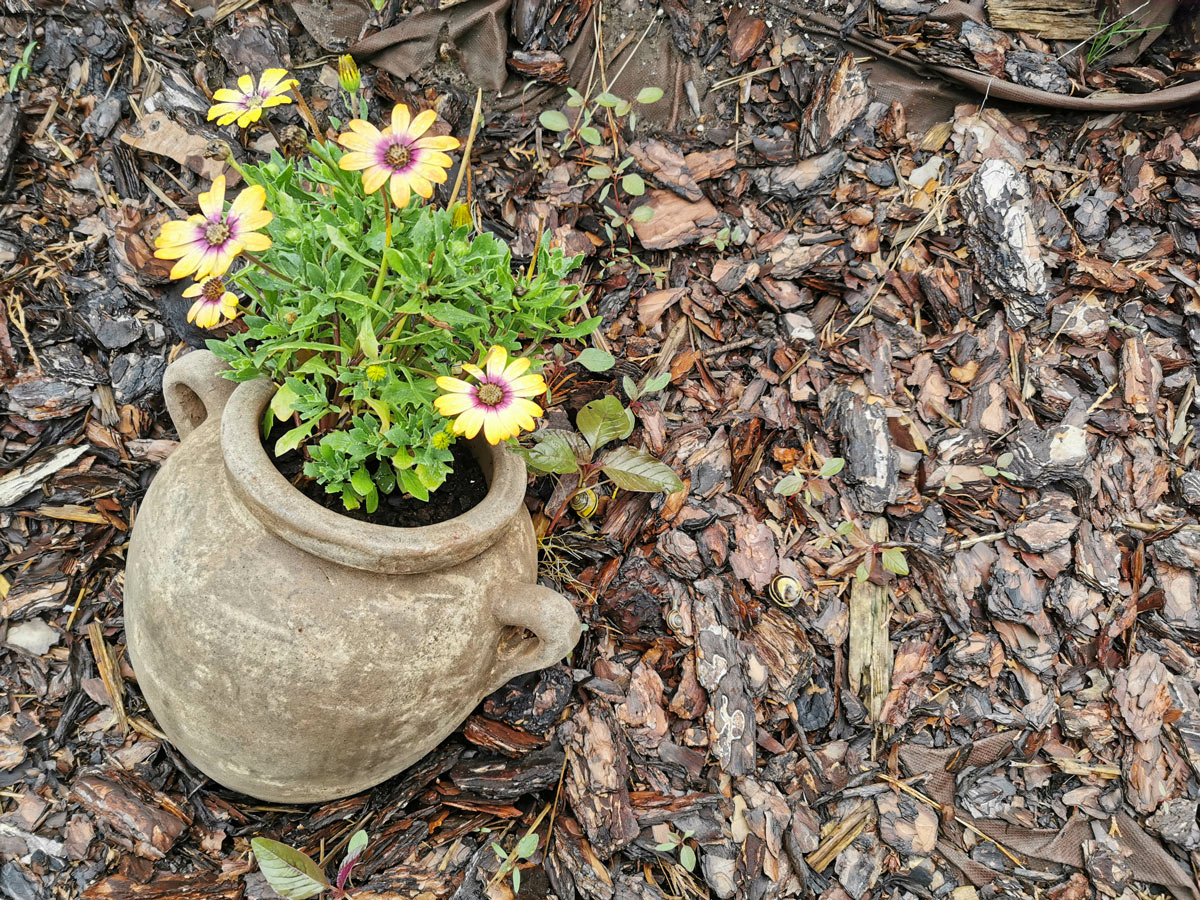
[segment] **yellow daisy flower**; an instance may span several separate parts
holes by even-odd
[[[271,247],[271,238],[257,232],[275,218],[272,213],[264,209],[266,195],[263,186],[253,185],[242,190],[226,212],[224,205],[226,181],[222,174],[214,180],[210,191],[199,194],[200,214],[193,215],[185,221],[173,221],[165,224],[155,242],[155,258],[178,260],[169,274],[173,280],[195,273],[197,279],[225,273],[233,259],[244,251],[261,252]]]
[[[188,298],[199,298],[191,307],[187,315],[187,321],[205,329],[214,327],[226,319],[231,320],[238,315],[238,301],[236,296],[228,290],[225,280],[220,276],[212,276],[202,281],[198,281],[183,292],[182,296]]]
[[[344,154],[338,163],[343,170],[362,170],[363,190],[368,194],[374,193],[390,180],[390,197],[398,208],[406,208],[413,192],[426,199],[431,197],[434,183],[444,183],[453,160],[443,151],[457,149],[460,141],[450,136],[422,137],[437,118],[434,110],[425,110],[412,119],[406,105],[400,104],[393,109],[391,125],[381,132],[368,122],[356,118],[348,123],[349,131],[339,136],[337,141],[352,152]]]
[[[477,383],[447,376],[437,378],[437,386],[446,393],[434,399],[435,407],[441,415],[453,419],[452,426],[454,433],[470,439],[475,437],[482,427],[487,442],[494,444],[535,428],[534,419],[543,415],[542,408],[527,398],[544,394],[548,387],[540,374],[525,374],[530,366],[530,359],[520,358],[508,362],[507,350],[500,346],[492,346],[483,361],[484,370],[470,364],[463,364],[463,368]]]
[[[263,109],[293,102],[285,93],[299,83],[294,79],[287,78],[287,69],[267,69],[262,73],[256,88],[251,75],[243,75],[238,80],[238,89],[218,89],[212,97],[218,102],[211,106],[207,117],[209,121],[216,119],[218,125],[226,125],[236,121],[239,127],[244,128],[260,119]]]

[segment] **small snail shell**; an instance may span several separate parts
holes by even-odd
[[[800,582],[795,577],[780,575],[773,579],[768,588],[768,593],[772,600],[781,607],[788,608],[794,607],[798,602],[802,594],[802,588]]]
[[[673,609],[666,615],[666,624],[671,631],[677,634],[683,632],[685,625],[684,618],[681,612],[677,609]]]
[[[598,506],[598,498],[596,492],[590,489],[584,489],[578,493],[570,500],[569,505],[572,510],[582,518],[591,518],[595,513]]]

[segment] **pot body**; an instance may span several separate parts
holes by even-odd
[[[272,473],[300,512],[281,527],[261,496],[281,492],[275,481],[259,492],[230,458],[246,454],[271,466],[262,448],[228,447],[256,427],[222,428],[220,398],[233,384],[201,383],[194,373],[183,373],[192,396],[170,405],[182,432],[188,432],[152,482],[132,533],[125,581],[125,623],[129,650],[140,688],[165,735],[200,770],[227,787],[271,802],[319,802],[374,786],[420,759],[459,725],[483,697],[519,673],[542,668],[566,654],[580,635],[578,619],[566,599],[536,584],[536,544],[529,515],[521,503],[507,504],[482,531],[470,520],[476,510],[433,529],[450,538],[444,555],[417,540],[421,553],[409,557],[404,533],[393,553],[375,547],[364,556],[321,529],[340,520],[352,546],[357,534],[428,532],[366,525],[331,513],[308,500],[274,472],[255,471],[268,480]],[[498,490],[494,460],[511,470],[511,455],[496,456],[497,448],[473,446],[490,478],[489,501]],[[252,382],[238,387],[253,402],[224,406],[224,416],[266,404],[271,387]],[[216,371],[216,358],[193,360],[189,368]],[[177,389],[170,370],[164,388]]]

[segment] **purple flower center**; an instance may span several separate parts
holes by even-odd
[[[217,221],[209,224],[205,230],[204,235],[205,240],[210,246],[219,247],[223,245],[230,236],[231,232],[228,224],[224,221]]]
[[[395,169],[401,169],[407,166],[411,158],[411,151],[408,145],[396,142],[388,146],[384,154],[384,162],[389,166]]]
[[[488,382],[479,386],[476,395],[478,400],[482,405],[493,408],[498,406],[505,400],[505,392],[503,388],[495,383]]]

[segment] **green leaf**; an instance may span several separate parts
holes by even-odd
[[[646,189],[645,183],[641,176],[635,173],[631,173],[623,176],[622,181],[622,188],[629,194],[633,196],[640,196],[644,194]]]
[[[676,845],[673,841],[668,841],[657,844],[654,849],[659,852],[668,852],[674,849]]]
[[[369,316],[364,316],[359,329],[358,338],[358,345],[365,357],[369,360],[377,360],[379,357],[379,345],[373,328]]]
[[[689,872],[693,872],[697,863],[695,852],[690,845],[684,844],[680,846],[680,861],[684,868]]]
[[[983,474],[989,477],[995,477],[999,475],[999,470],[993,466],[983,465],[980,468]]]
[[[353,834],[347,847],[345,855],[337,873],[337,884],[339,888],[344,887],[354,866],[368,843],[368,833],[364,830],[359,830]]]
[[[860,562],[855,571],[855,577],[858,582],[864,582],[868,580],[870,576],[870,569],[866,562]]]
[[[671,380],[670,371],[665,371],[656,376],[649,378],[646,382],[643,394],[654,393],[663,390]]]
[[[1013,452],[1005,452],[996,458],[996,466],[1001,469],[1006,468],[1010,465],[1014,458]]]
[[[570,127],[568,119],[561,111],[555,110],[545,110],[539,116],[539,121],[541,125],[551,131],[560,132],[566,130]]]
[[[587,143],[592,146],[599,146],[602,142],[602,138],[599,131],[594,126],[585,126],[579,130],[579,136]]]
[[[356,491],[362,496],[366,496],[374,490],[374,485],[369,472],[365,467],[360,466],[351,476],[351,484]]]
[[[270,410],[279,421],[283,421],[290,417],[300,396],[286,383],[279,387],[273,396],[270,405]]]
[[[632,214],[632,219],[637,222],[644,223],[651,221],[654,217],[655,211],[653,207],[649,205],[642,205],[635,209]]]
[[[616,107],[621,101],[621,98],[609,92],[605,91],[597,95],[595,99],[598,104],[603,107],[610,108]]]
[[[786,497],[792,496],[796,494],[805,486],[806,480],[803,476],[797,473],[793,473],[786,476],[779,481],[775,487],[774,492],[779,495]]]
[[[532,832],[523,836],[518,843],[514,851],[517,856],[522,859],[529,859],[536,852],[539,842],[539,838],[536,832]]]
[[[587,404],[577,412],[576,423],[577,427],[594,451],[613,440],[623,440],[631,434],[635,424],[633,414],[623,406],[615,395],[609,395]]]
[[[636,101],[640,104],[646,105],[655,103],[663,97],[664,93],[660,87],[650,86],[642,89],[636,97]]]
[[[888,571],[901,576],[909,574],[909,568],[902,549],[900,548],[890,548],[883,550],[881,556],[881,563],[883,568]]]
[[[325,875],[312,859],[302,852],[275,841],[256,837],[251,843],[252,850],[262,873],[272,888],[286,900],[304,900],[328,889],[330,885]]]
[[[854,526],[853,522],[847,521],[842,521],[837,527],[836,532],[838,535],[845,536],[849,534],[854,530]]]
[[[602,164],[598,164],[590,167],[587,171],[588,177],[594,180],[601,180],[606,179],[612,176],[612,170],[609,166]]]
[[[590,449],[574,433],[556,429],[545,429],[535,435],[536,444],[531,448],[512,448],[516,453],[524,459],[528,467],[539,473],[568,474],[579,471],[579,449],[583,450],[585,462],[590,456]],[[572,440],[579,442],[580,448],[573,445]]]
[[[512,872],[512,882],[514,895],[518,894],[520,890],[521,876],[520,869],[514,865]]]
[[[818,473],[819,477],[826,478],[830,478],[836,475],[842,471],[845,465],[845,459],[838,457],[833,457],[824,461]]]
[[[632,401],[638,399],[639,392],[636,384],[630,376],[626,375],[622,377],[622,387],[627,397]]]
[[[289,430],[276,441],[274,452],[277,457],[297,448],[310,436],[316,424],[315,420]]]
[[[612,354],[596,347],[587,347],[576,357],[575,361],[591,372],[603,372],[612,368],[616,361]]]
[[[632,491],[674,493],[684,486],[676,473],[667,465],[644,451],[626,446],[615,448],[601,460],[601,469],[619,488]]]

